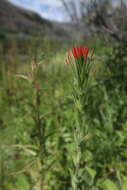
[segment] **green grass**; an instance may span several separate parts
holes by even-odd
[[[66,52],[69,45],[59,48],[58,44],[45,43],[37,49],[35,44],[31,48],[26,48],[27,56],[23,63],[21,58],[18,54],[18,50],[14,48],[8,52],[9,59],[1,53],[0,62],[0,122],[0,190],[40,190],[40,167],[38,137],[33,117],[37,114],[33,109],[35,98],[35,93],[31,84],[24,79],[16,77],[16,74],[27,74],[30,70],[30,64],[33,56],[37,55],[37,62],[41,62],[38,74],[38,78],[41,86],[41,95],[40,114],[42,117],[42,124],[45,131],[45,142],[46,152],[44,156],[44,173],[45,177],[44,184],[44,190],[71,190],[71,184],[70,169],[73,168],[72,159],[74,148],[73,141],[73,137],[75,122],[74,106],[72,96],[72,90],[70,84],[72,77],[71,68],[64,64],[66,57]],[[112,53],[112,47],[104,42],[98,40],[91,42],[90,45],[95,51],[95,63],[98,71],[95,75],[89,90],[89,97],[87,101],[85,114],[86,124],[89,129],[89,133],[87,137],[87,147],[80,166],[84,168],[83,162],[87,163],[86,169],[86,173],[82,174],[80,189],[85,190],[85,183],[90,190],[126,190],[127,182],[127,153],[126,149],[127,137],[127,109],[126,105],[127,99],[125,85],[126,87],[126,56],[118,60],[114,60],[115,54]],[[116,78],[111,76],[119,75],[122,67],[125,72],[123,78]]]

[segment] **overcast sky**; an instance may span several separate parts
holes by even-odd
[[[37,12],[42,16],[49,19],[58,21],[62,22],[60,21],[67,21],[68,19],[65,11],[60,1],[61,0],[8,0],[16,4],[17,5],[21,6],[25,8],[33,10]]]

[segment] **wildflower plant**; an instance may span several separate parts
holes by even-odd
[[[45,138],[45,130],[44,128],[42,118],[43,120],[44,115],[41,114],[41,89],[42,91],[41,86],[40,80],[38,74],[40,67],[40,63],[37,63],[35,59],[34,58],[31,64],[30,70],[31,71],[27,73],[29,74],[24,75],[20,74],[16,75],[16,76],[24,79],[28,81],[32,88],[33,96],[33,102],[30,104],[32,109],[32,118],[34,122],[34,133],[35,133],[33,137],[31,137],[35,139],[35,143],[37,150],[37,156],[39,159],[39,176],[37,182],[37,184],[39,180],[40,187],[40,190],[42,190],[44,189],[45,167],[45,163],[44,163],[46,155]]]
[[[87,47],[81,46],[77,46],[75,47],[74,47],[70,50],[68,50],[68,57],[65,63],[71,66],[73,74],[73,81],[71,82],[72,90],[72,96],[74,104],[74,111],[76,115],[76,121],[74,131],[73,145],[74,149],[72,154],[73,166],[70,170],[71,178],[72,189],[75,190],[84,189],[84,185],[85,185],[85,189],[87,189],[87,183],[84,178],[82,177],[86,175],[85,172],[87,169],[85,158],[85,154],[88,137],[88,129],[85,116],[85,109],[87,102],[88,95],[88,91],[92,77],[92,73],[95,71],[93,61],[93,51],[92,51]],[[82,185],[81,184],[83,183],[83,187],[81,187]]]

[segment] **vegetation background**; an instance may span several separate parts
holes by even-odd
[[[101,190],[127,190],[127,85],[127,6],[126,1],[120,0],[115,5],[109,0],[93,0],[88,4],[84,1],[79,1],[82,9],[77,13],[76,5],[74,1],[61,1],[71,19],[71,23],[62,23],[52,22],[39,16],[31,11],[27,11],[13,5],[9,2],[5,0],[0,0],[0,189],[3,190]],[[72,86],[73,74],[70,65],[66,65],[67,51],[76,45],[84,45],[89,47],[94,50],[94,61],[96,69],[96,73],[92,73],[94,79],[89,83],[88,94],[85,101],[85,112],[83,116],[86,119],[82,126],[87,126],[88,132],[86,136],[82,136],[84,144],[79,146],[82,148],[82,154],[78,169],[79,179],[75,178],[75,168],[73,163],[75,158],[75,149],[74,138],[76,133],[75,128],[76,123],[75,106],[73,99],[71,84]],[[74,189],[74,183],[77,183],[77,189]]]

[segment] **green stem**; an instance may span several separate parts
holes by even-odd
[[[35,104],[36,110],[36,126],[38,131],[37,135],[38,133],[39,149],[39,156],[41,165],[40,174],[41,175],[40,178],[40,190],[44,190],[44,171],[45,173],[44,169],[44,165],[45,151],[44,135],[44,131],[42,125],[42,121],[40,115],[41,117],[40,110],[40,91],[36,91],[35,97],[36,105]]]

